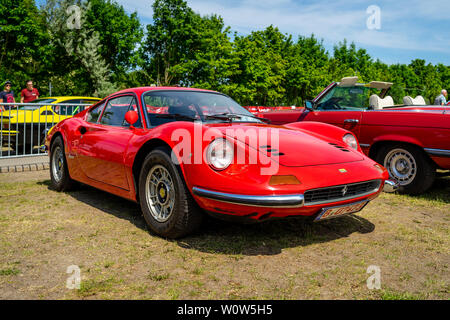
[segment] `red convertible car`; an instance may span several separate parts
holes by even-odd
[[[68,190],[77,181],[139,203],[146,221],[151,229],[161,237],[176,238],[189,234],[200,225],[204,212],[223,218],[238,218],[247,222],[256,222],[291,216],[305,216],[317,221],[360,211],[383,191],[383,187],[395,188],[386,169],[364,155],[355,137],[347,130],[326,124],[307,122],[283,126],[271,126],[256,117],[225,95],[216,92],[196,89],[165,87],[148,87],[124,90],[109,96],[89,109],[56,125],[47,135],[46,147],[49,152],[51,181],[54,188],[59,191]]]
[[[409,97],[404,97],[402,105],[394,105],[393,98],[387,95],[392,83],[374,81],[368,84],[357,83],[358,77],[348,77],[337,83],[332,83],[312,101],[307,101],[304,109],[296,111],[281,111],[256,114],[263,118],[270,119],[272,123],[281,125],[301,121],[317,121],[335,125],[351,131],[358,139],[363,152],[387,168],[392,179],[398,182],[400,192],[411,194],[421,194],[431,187],[435,179],[436,169],[450,170],[450,107],[425,105],[425,100],[420,96],[415,98]]]

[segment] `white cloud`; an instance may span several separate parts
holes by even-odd
[[[281,32],[291,34],[295,36],[315,34],[319,38],[323,38],[326,44],[331,45],[343,40],[354,41],[359,47],[368,47],[404,50],[429,51],[445,53],[450,53],[450,36],[448,32],[450,25],[450,19],[448,13],[448,7],[444,7],[442,1],[435,0],[427,1],[414,0],[404,1],[384,1],[340,0],[332,1],[262,0],[188,0],[188,4],[194,11],[203,15],[218,14],[224,19],[225,24],[231,26],[232,30],[242,34],[247,34],[252,31],[263,29],[270,25],[278,27]],[[129,11],[136,11],[144,22],[150,23],[152,18],[152,0],[135,0],[131,3],[124,0],[117,0]],[[378,5],[381,9],[381,30],[367,30],[366,23],[368,16],[366,10],[371,4]]]

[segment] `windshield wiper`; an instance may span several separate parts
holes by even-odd
[[[226,113],[221,113],[223,114],[207,115],[204,117],[207,119],[212,119],[227,120],[231,122],[234,119],[240,119],[244,117],[248,117],[253,118],[267,123],[271,123],[269,119],[261,118],[258,117],[253,115],[242,114]]]
[[[221,113],[223,114],[205,115],[205,119],[211,119],[226,120],[231,122],[232,120],[237,118],[241,118],[241,116],[240,115],[236,115],[227,113]]]
[[[154,117],[160,118],[177,119],[182,119],[192,121],[196,121],[197,119],[197,118],[186,115],[175,113],[177,114],[156,114],[156,116]]]

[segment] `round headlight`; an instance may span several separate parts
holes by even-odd
[[[356,150],[358,150],[358,143],[356,138],[351,134],[345,134],[343,138],[344,143],[345,143],[350,147]]]
[[[233,145],[225,139],[219,138],[211,142],[207,149],[206,155],[208,164],[215,170],[219,171],[225,169],[232,163],[234,156],[234,150]]]

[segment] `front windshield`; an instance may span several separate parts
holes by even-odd
[[[342,87],[336,86],[325,95],[319,102],[316,107],[317,110],[367,110],[369,106],[369,98],[374,92],[379,94],[379,90],[376,90],[361,86]]]
[[[52,103],[56,101],[56,99],[37,99],[28,103],[33,104],[35,104],[40,103],[38,104],[48,103]],[[27,105],[23,106],[19,106],[19,109],[22,110],[36,110],[42,107],[43,106],[37,105],[39,106],[33,105]]]
[[[217,93],[181,90],[179,91],[173,90],[159,91],[155,90],[144,94],[144,103],[151,125],[154,126],[173,121],[181,120],[209,122],[221,122],[225,121],[242,122],[255,122],[260,123],[261,121],[257,119],[249,112],[227,96]],[[237,115],[236,117],[224,119],[229,115]]]

